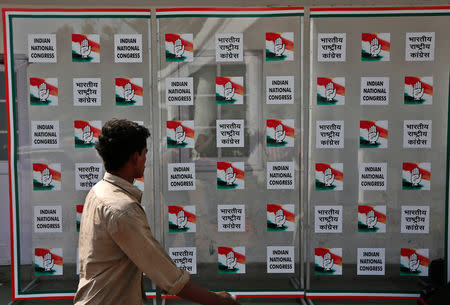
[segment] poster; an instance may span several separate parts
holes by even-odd
[[[407,162],[403,162],[402,167],[402,190],[430,190],[431,184],[431,163],[427,162],[417,163]]]
[[[81,219],[84,205],[82,204],[77,204],[76,207],[76,228],[77,232],[80,232],[81,223]]]
[[[33,191],[61,191],[61,185],[62,181],[61,176],[61,163],[33,163]]]
[[[343,190],[343,163],[315,163],[315,191],[339,191]]]
[[[98,141],[98,138],[101,132],[102,125],[102,121],[93,121],[76,120],[74,123],[74,138],[75,148],[93,148]]]
[[[317,77],[317,105],[345,105],[345,77]]]
[[[49,233],[62,232],[62,211],[61,206],[34,206],[34,233]]]
[[[216,131],[217,147],[244,147],[244,120],[216,120]]]
[[[216,55],[216,62],[243,62],[243,33],[219,33],[215,35]]]
[[[294,166],[294,162],[267,162],[267,189],[295,189],[295,179]]]
[[[218,273],[229,274],[242,274],[246,273],[246,268],[245,247],[231,247],[220,246],[218,249]]]
[[[315,256],[315,260],[314,275],[342,275],[343,258],[342,255],[342,248],[315,248],[314,251]]]
[[[45,275],[48,276],[63,275],[63,248],[34,248],[34,258],[35,270],[34,274],[37,276],[41,276]]]
[[[346,33],[318,33],[318,62],[346,62]]]
[[[28,34],[28,61],[32,63],[57,63],[56,34]]]
[[[243,104],[244,96],[244,79],[242,76],[228,77],[220,76],[222,77],[216,77],[216,105],[236,105]]]
[[[194,120],[188,121],[166,121],[167,144],[167,148],[194,148],[195,143],[194,136]]]
[[[75,163],[75,190],[89,190],[99,181],[103,178],[103,167],[101,163]]]
[[[360,148],[388,148],[388,120],[360,120]]]
[[[335,205],[331,205],[323,206],[315,205],[315,233],[342,233],[343,211],[343,206]]]
[[[143,106],[143,78],[115,78],[115,98],[116,106]]]
[[[386,270],[385,261],[385,248],[357,248],[357,275],[385,275],[385,268]]]
[[[226,205],[218,205],[218,212],[217,216],[218,222],[218,232],[245,232],[246,224],[245,209],[245,205],[241,204],[233,205],[228,204]]]
[[[386,205],[358,205],[358,232],[367,233],[386,233],[386,221],[387,217],[386,210]]]
[[[428,276],[429,262],[429,249],[401,248],[400,269],[400,276]]]
[[[135,179],[133,183],[134,186],[142,192],[144,192],[145,185],[145,181],[144,174],[143,176],[139,178],[135,178]]]
[[[401,206],[401,233],[420,234],[429,234],[430,216],[430,206]]]
[[[435,32],[406,32],[406,46],[405,53],[406,51],[405,60],[408,61],[434,61],[435,43]]]
[[[405,76],[404,99],[404,105],[431,105],[433,101],[433,76]]]
[[[142,34],[114,34],[114,63],[138,63],[142,62]]]
[[[217,189],[224,189],[228,190],[243,189],[245,188],[245,171],[244,162],[217,162]]]
[[[292,232],[296,229],[295,211],[295,206],[292,204],[278,204],[272,203],[274,204],[267,204],[267,231],[284,232]]]
[[[97,34],[72,34],[72,62],[93,63],[100,63],[100,36]]]
[[[316,121],[316,148],[331,148],[329,149],[338,148],[344,148],[344,121]]]
[[[405,120],[403,128],[403,148],[431,148],[432,132],[432,120]]]
[[[387,182],[386,183],[387,177],[387,163],[361,163],[359,170],[360,175],[359,178],[359,190],[386,190]]]
[[[196,233],[196,209],[194,205],[185,206],[175,205],[168,205],[168,217],[169,233]]]
[[[101,96],[102,98],[101,89],[101,78],[73,78],[73,100],[74,106],[101,106]]]
[[[194,42],[192,33],[169,33],[165,35],[165,46],[166,62],[193,62],[194,58]]]
[[[266,48],[266,61],[294,61],[294,32],[283,32],[279,33],[275,32],[266,32],[265,44]]]
[[[389,105],[389,77],[361,77],[361,96],[360,101],[361,105]]]
[[[59,121],[31,121],[31,132],[32,148],[60,148],[60,140]]]
[[[196,190],[195,175],[195,163],[168,163],[168,190],[171,191]]]
[[[181,78],[166,78],[165,81],[166,104],[170,106],[184,106],[193,105],[194,101],[193,78],[191,77],[185,77]]]
[[[295,127],[294,120],[290,119],[281,120],[277,119],[267,119],[266,122],[266,143],[267,147],[294,147],[295,137]]]
[[[266,104],[294,104],[295,94],[295,76],[266,76]]]
[[[58,106],[58,78],[46,78],[30,77],[29,82],[30,80],[29,86],[30,85],[29,89],[30,93],[30,106]]]
[[[362,42],[361,61],[369,61],[371,62],[376,61],[390,61],[390,33],[362,33]]]
[[[295,267],[294,246],[267,246],[267,273],[295,273]]]
[[[197,262],[196,247],[184,247],[182,248],[169,248],[169,255],[178,268],[186,271],[190,274],[197,274]]]

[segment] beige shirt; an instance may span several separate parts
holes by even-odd
[[[159,287],[171,294],[177,294],[189,280],[189,273],[178,269],[161,245],[153,236],[141,204],[142,192],[130,183],[122,178],[106,173],[102,181],[96,184],[87,195],[82,215],[79,239],[79,256],[80,278],[77,292],[74,299],[74,304],[129,305],[142,304],[142,293],[141,284],[143,272]]]

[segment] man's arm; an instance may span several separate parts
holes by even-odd
[[[206,305],[241,305],[233,299],[231,295],[226,292],[222,291],[217,293],[210,291],[194,283],[193,281],[189,280],[183,288],[177,295],[182,298],[201,304]]]

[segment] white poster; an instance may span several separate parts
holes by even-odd
[[[316,148],[344,148],[344,121],[316,121]]]
[[[429,233],[430,213],[430,206],[401,206],[401,233],[425,234]]]
[[[295,179],[294,166],[294,162],[267,162],[267,189],[295,189]]]
[[[32,145],[33,148],[60,148],[60,138],[59,125],[59,121],[31,121],[31,125]]]
[[[56,34],[28,34],[28,61],[35,63],[57,63]]]
[[[343,208],[343,206],[334,205],[332,206],[315,206],[315,233],[342,233]]]
[[[39,233],[45,233],[62,232],[62,217],[61,206],[34,206],[34,232]]]
[[[357,275],[385,275],[385,248],[357,248]]]
[[[166,90],[166,104],[172,106],[182,106],[193,105],[194,101],[193,78],[191,77],[185,77],[181,78],[165,78]]]
[[[346,33],[318,33],[318,62],[338,62],[346,60]]]
[[[406,48],[405,61],[434,61],[435,41],[435,32],[406,32]]]
[[[103,169],[101,163],[75,163],[75,180],[76,190],[89,190],[99,181],[103,178]]]
[[[387,163],[361,163],[359,171],[360,172],[359,183],[359,190],[386,190],[387,170]]]
[[[245,205],[218,205],[218,232],[245,232]]]
[[[74,106],[101,106],[101,78],[73,78],[73,100]]]
[[[361,77],[361,92],[360,105],[389,105],[389,77]]]
[[[244,120],[216,120],[216,129],[217,147],[244,147]]]
[[[295,267],[294,246],[267,246],[267,273],[295,273]]]
[[[169,255],[173,261],[179,269],[188,271],[190,275],[191,274],[196,274],[197,272],[196,247],[185,247],[183,248],[169,248]]]
[[[216,49],[216,62],[239,62],[243,61],[243,33],[220,33],[215,35]]]
[[[168,190],[171,191],[196,190],[195,177],[195,163],[168,163]]]
[[[403,148],[431,148],[432,132],[432,120],[404,120],[403,137]]]
[[[142,34],[114,34],[114,59],[116,63],[137,63],[142,62]]]
[[[295,95],[295,87],[294,76],[266,76],[266,104],[293,104]]]

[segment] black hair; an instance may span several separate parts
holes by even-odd
[[[107,172],[118,170],[124,166],[134,152],[141,153],[144,148],[146,148],[146,139],[150,136],[150,132],[147,128],[136,123],[125,119],[112,119],[105,123],[99,136],[99,140],[95,147],[102,159]]]

